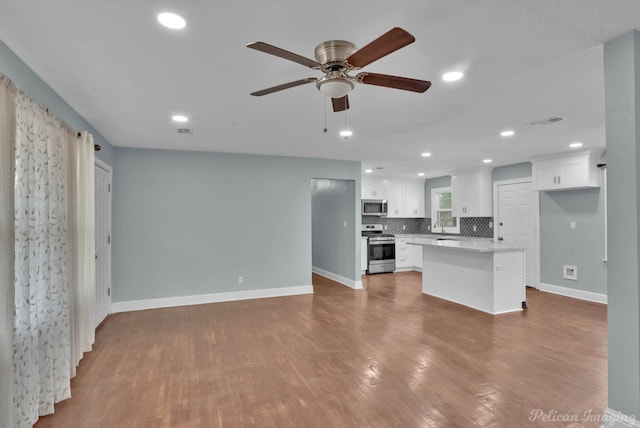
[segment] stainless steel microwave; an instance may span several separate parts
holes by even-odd
[[[387,200],[367,199],[362,199],[362,215],[377,216],[387,216],[388,212],[388,205]]]

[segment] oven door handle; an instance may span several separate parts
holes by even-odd
[[[380,245],[391,244],[395,244],[395,242],[393,241],[377,241],[373,242],[369,242],[368,245]]]

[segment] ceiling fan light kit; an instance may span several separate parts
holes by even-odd
[[[308,83],[315,82],[318,89],[326,96],[331,98],[334,112],[349,110],[348,93],[355,88],[356,83],[379,86],[421,93],[425,92],[431,85],[429,81],[372,73],[359,73],[355,76],[349,75],[351,71],[357,70],[415,41],[414,37],[403,29],[396,27],[387,32],[359,50],[353,43],[342,40],[332,40],[321,43],[315,49],[314,54],[316,61],[262,42],[249,43],[247,47],[292,61],[324,73],[321,78],[307,78],[279,85],[251,93],[251,95],[260,96]]]

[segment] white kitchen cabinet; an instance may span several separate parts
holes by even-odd
[[[406,185],[404,182],[394,181],[389,181],[386,188],[387,192],[388,210],[387,218],[402,218],[407,217],[406,208]]]
[[[415,218],[425,218],[425,194],[424,183],[406,183],[406,217]]]
[[[452,175],[451,179],[452,195],[452,204],[453,216],[458,217],[492,217],[492,180],[490,167],[482,169],[462,172]]]
[[[413,240],[413,238],[406,238],[396,238],[395,242],[396,258],[396,270],[409,270],[413,265],[413,258],[412,247],[406,243]]]
[[[573,189],[595,187],[600,187],[602,173],[597,167],[603,151],[602,149],[587,149],[587,150],[567,152],[536,158],[532,160],[532,173],[533,189],[540,191]]]
[[[363,177],[361,182],[362,186],[361,191],[361,199],[383,199],[387,200],[388,206],[388,218],[425,218],[425,201],[424,180],[383,179]]]
[[[387,199],[386,184],[384,180],[380,179],[373,178],[363,177],[361,181],[361,199]]]
[[[361,271],[366,271],[368,266],[368,241],[366,237],[361,237]]]

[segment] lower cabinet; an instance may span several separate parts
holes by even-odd
[[[406,243],[414,240],[411,238],[396,238],[395,242],[396,256],[396,269],[409,268],[413,266],[412,248]]]
[[[415,270],[422,271],[422,247],[408,244],[409,242],[413,242],[415,238],[413,237],[404,237],[400,238],[396,237],[396,270]]]

